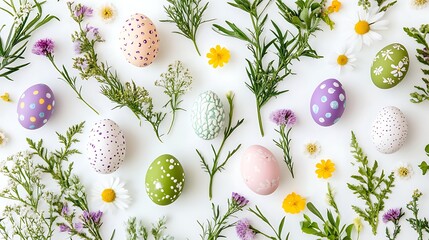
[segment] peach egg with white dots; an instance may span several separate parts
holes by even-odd
[[[54,110],[55,104],[55,98],[53,92],[47,85],[43,84],[37,84],[30,87],[26,90],[22,94],[19,99],[17,108],[18,120],[21,125],[25,128],[30,130],[34,130],[39,128],[43,126],[47,123],[51,116]]]

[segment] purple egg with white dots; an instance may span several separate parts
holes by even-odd
[[[120,128],[115,122],[109,119],[105,119],[95,123],[91,129],[89,135],[87,146],[87,154],[90,164],[96,172],[104,174],[109,174],[115,172],[122,164],[124,162],[126,150],[126,144],[125,137],[122,130]]]
[[[43,84],[37,84],[30,87],[23,92],[19,99],[17,108],[18,120],[21,125],[25,128],[30,130],[34,130],[39,128],[43,126],[47,123],[51,116],[54,111],[55,103],[55,98],[53,92],[47,85]]]
[[[310,103],[310,109],[312,117],[317,124],[321,126],[330,126],[334,124],[339,121],[345,109],[346,105],[346,95],[342,85],[338,80],[334,79],[327,79],[318,85],[314,91]]]

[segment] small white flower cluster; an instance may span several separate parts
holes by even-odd
[[[31,12],[35,7],[35,5],[34,4],[27,1],[26,1],[20,4],[19,11],[16,11],[14,14],[14,24],[15,28],[17,28],[22,24],[24,20]]]

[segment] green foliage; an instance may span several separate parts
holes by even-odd
[[[389,2],[391,0],[376,0],[377,5],[378,9],[378,12],[384,12],[397,3],[397,0]],[[371,0],[358,0],[358,5],[362,7],[363,9],[368,11],[371,7],[373,7],[371,3]]]
[[[192,79],[193,79],[188,69],[186,69],[181,61],[176,61],[175,63],[168,66],[168,71],[162,74],[161,75],[161,79],[156,81],[154,85],[164,88],[164,93],[170,98],[168,102],[163,107],[170,106],[172,113],[172,118],[169,129],[167,135],[171,130],[175,120],[176,112],[183,109],[179,107],[179,106],[183,100],[180,98],[185,94],[191,89]]]
[[[170,19],[160,21],[163,22],[175,23],[179,31],[175,31],[173,32],[181,35],[191,40],[196,48],[198,54],[201,55],[196,42],[196,35],[199,27],[202,24],[213,20],[203,20],[203,13],[207,10],[209,2],[203,5],[201,4],[201,0],[167,0],[170,5],[164,7],[165,11]]]
[[[244,119],[238,120],[236,124],[233,127],[232,125],[234,110],[234,106],[233,102],[234,98],[234,93],[230,92],[226,95],[228,101],[229,107],[228,124],[223,133],[223,139],[221,144],[217,151],[211,143],[211,148],[214,154],[212,167],[210,167],[208,163],[203,156],[201,152],[197,148],[196,151],[200,159],[201,165],[203,170],[208,173],[210,178],[209,185],[209,199],[211,199],[213,194],[212,193],[212,189],[214,177],[217,172],[221,172],[225,167],[229,159],[240,149],[241,145],[240,143],[234,150],[228,152],[227,156],[223,162],[219,162],[221,153],[224,146],[227,140],[232,134],[244,121]]]
[[[164,231],[167,229],[166,224],[166,218],[164,217],[159,219],[157,223],[156,224],[152,224],[152,226],[150,230],[148,230],[147,226],[146,228],[142,220],[138,221],[135,217],[130,217],[132,218],[129,218],[126,224],[127,238],[127,240],[148,240],[149,238],[149,233],[151,234],[154,240],[173,240],[174,238],[168,235],[164,235]]]
[[[282,218],[277,228],[274,228],[273,226],[260,210],[257,205],[255,209],[250,208],[249,211],[251,212],[266,224],[267,224],[272,231],[273,231],[274,235],[269,235],[264,233],[252,226],[252,228],[251,228],[256,234],[260,234],[271,240],[288,240],[290,235],[290,233],[288,233],[284,239],[282,236],[283,230],[285,222],[285,217]]]
[[[352,206],[353,210],[361,217],[370,224],[373,234],[376,235],[379,221],[379,213],[385,208],[385,200],[388,199],[394,185],[394,180],[395,180],[393,172],[386,176],[384,170],[382,170],[380,175],[377,175],[378,165],[377,161],[371,166],[368,161],[367,157],[359,146],[354,133],[352,131],[352,137],[351,144],[353,157],[355,158],[356,162],[351,164],[358,166],[358,174],[350,176],[357,182],[356,184],[348,183],[348,187],[358,198],[363,200],[366,206],[364,209],[355,205]]]
[[[294,177],[294,173],[293,169],[294,165],[292,158],[292,156],[290,150],[290,145],[291,141],[290,134],[292,127],[288,128],[286,133],[285,131],[286,127],[287,126],[282,125],[278,131],[276,128],[276,132],[280,134],[280,138],[278,141],[274,140],[273,140],[275,144],[278,148],[282,149],[283,153],[283,158],[288,168],[288,169],[292,176],[293,179]]]
[[[298,33],[294,34],[288,30],[284,30],[277,25],[274,21],[271,21],[272,27],[270,30],[274,35],[274,39],[268,40],[264,34],[264,30],[267,25],[268,19],[268,15],[265,11],[271,1],[257,0],[250,2],[250,0],[235,0],[228,5],[230,5],[248,14],[252,24],[251,28],[238,27],[235,23],[226,21],[226,27],[215,24],[213,26],[215,31],[223,35],[239,39],[245,42],[252,54],[252,59],[246,59],[247,65],[246,71],[249,80],[246,85],[255,97],[260,132],[263,137],[264,133],[261,114],[261,108],[273,98],[278,96],[288,91],[277,89],[279,83],[292,73],[291,66],[293,61],[298,60],[304,56],[315,58],[320,58],[309,44],[309,37],[319,29],[319,24],[322,19],[322,14],[323,10],[320,2],[313,0],[299,0],[295,2],[296,10],[290,8],[281,0],[276,1],[278,9],[283,19],[292,25]],[[275,59],[269,59],[269,52],[275,52]]]
[[[212,219],[207,219],[206,222],[202,222],[198,221],[198,224],[203,232],[200,234],[201,240],[216,240],[220,238],[226,238],[222,234],[222,232],[234,226],[235,226],[236,222],[230,222],[230,218],[235,218],[235,214],[243,210],[246,206],[249,201],[245,200],[242,202],[237,201],[233,198],[227,200],[227,210],[225,214],[221,214],[219,205],[212,204],[212,215],[213,213]]]
[[[16,61],[24,58],[23,55],[25,53],[29,39],[35,31],[54,19],[59,20],[57,17],[49,15],[50,14],[43,16],[42,7],[47,1],[42,1],[40,2],[35,0],[31,1],[27,0],[3,0],[5,6],[0,6],[0,10],[14,18],[14,22],[10,28],[6,38],[0,36],[0,77],[3,77],[9,80],[13,79],[9,76],[28,65],[30,63],[19,64],[15,64]],[[4,29],[4,24],[0,29],[0,31]]]
[[[419,30],[415,28],[404,28],[404,31],[419,44],[423,46],[423,48],[417,50],[418,55],[416,55],[418,61],[427,66],[429,66],[429,43],[426,39],[429,33],[429,24],[422,24]],[[429,78],[421,78],[425,85],[424,87],[418,86],[414,86],[418,91],[414,92],[410,94],[412,103],[420,103],[429,100]],[[421,69],[425,76],[429,76],[429,69]]]
[[[429,223],[427,219],[425,218],[421,219],[418,215],[419,215],[419,209],[418,202],[422,195],[422,194],[419,190],[415,190],[412,197],[412,201],[410,201],[407,205],[407,209],[411,211],[413,213],[413,217],[412,218],[408,218],[407,220],[411,225],[413,229],[417,232],[418,236],[418,240],[423,240],[424,232],[429,233]]]
[[[352,236],[353,224],[345,224],[341,226],[341,222],[340,215],[337,205],[335,201],[333,191],[328,183],[328,190],[327,195],[328,203],[335,211],[336,215],[335,217],[331,210],[327,209],[326,212],[327,219],[325,219],[317,208],[310,202],[307,205],[308,210],[322,222],[322,227],[317,222],[312,220],[308,215],[304,214],[304,221],[301,222],[301,229],[304,233],[320,237],[323,239],[332,240],[351,240]]]

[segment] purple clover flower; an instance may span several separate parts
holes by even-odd
[[[77,222],[79,223],[75,223],[74,226],[75,230],[80,233],[83,231],[83,227],[84,227],[82,222]]]
[[[100,211],[94,212],[92,212],[84,211],[82,216],[85,222],[93,221],[95,224],[99,224],[101,220],[101,218],[103,214],[104,213]]]
[[[69,207],[67,203],[64,203],[64,204],[61,211],[61,215],[64,216],[68,216],[70,212],[70,211]]]
[[[390,221],[393,222],[398,221],[402,215],[401,209],[397,208],[395,209],[390,209],[385,213],[383,214],[382,219],[384,223],[386,223]]]
[[[291,110],[287,109],[282,109],[275,111],[271,114],[270,118],[276,125],[281,126],[285,126],[288,128],[292,127],[296,122],[296,117],[295,113]]]
[[[93,13],[93,9],[84,5],[80,5],[75,9],[74,14],[76,18],[91,17]]]
[[[62,232],[70,232],[71,231],[70,227],[64,224],[60,224],[59,227],[59,231]]]
[[[233,202],[234,202],[238,205],[243,207],[247,205],[249,201],[245,197],[240,195],[240,194],[233,192],[232,194],[232,198]]]
[[[53,40],[49,39],[40,39],[35,43],[31,52],[37,55],[48,56],[53,54],[54,52],[54,47],[55,45]]]
[[[238,221],[236,225],[236,232],[240,240],[253,240],[255,236],[255,232],[252,230],[248,220],[246,219],[242,219]]]

